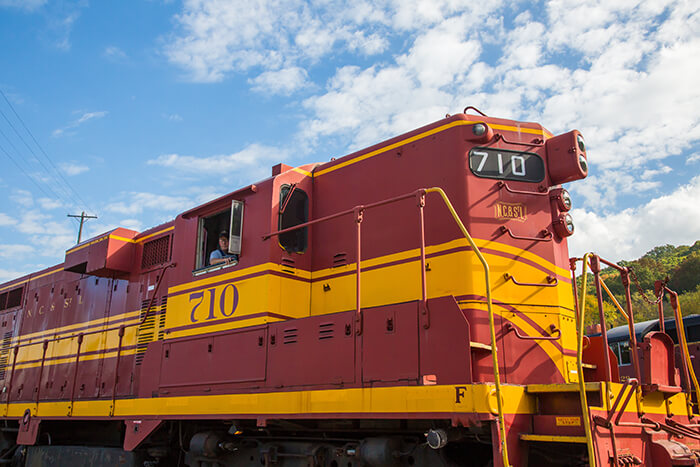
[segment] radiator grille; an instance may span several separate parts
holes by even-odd
[[[1,347],[0,348],[0,380],[5,380],[6,372],[8,364],[13,333],[11,330],[10,332],[4,333]]]
[[[135,360],[137,365],[141,365],[149,343],[158,340],[164,339],[167,305],[167,297],[162,298],[158,307],[158,300],[154,300],[154,306],[151,307],[151,312],[147,319],[140,324],[138,328],[137,339],[137,344]],[[147,308],[150,300],[143,300],[141,310],[139,317],[142,321],[148,312]]]
[[[171,236],[166,236],[144,243],[141,268],[146,269],[169,261],[170,257],[170,240]]]

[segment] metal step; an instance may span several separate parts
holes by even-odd
[[[524,441],[539,442],[564,443],[573,443],[586,444],[587,441],[585,436],[565,436],[549,435],[527,434],[521,434],[520,439]]]
[[[477,342],[470,341],[470,347],[473,349],[477,349],[486,351],[490,352],[492,351],[492,347],[491,345]]]
[[[578,383],[563,383],[561,384],[531,384],[526,386],[526,392],[534,394],[541,393],[549,393],[572,392],[579,392],[580,388]],[[600,391],[601,387],[601,382],[587,382],[585,385],[586,391]]]

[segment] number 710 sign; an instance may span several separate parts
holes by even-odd
[[[469,154],[469,165],[472,172],[478,177],[520,181],[538,183],[544,179],[544,163],[542,159],[539,155],[533,153],[487,148],[473,148]]]

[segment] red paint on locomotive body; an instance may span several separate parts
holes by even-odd
[[[424,188],[440,187],[491,266],[496,341],[502,382],[520,386],[522,400],[506,414],[508,444],[519,458],[524,449],[518,433],[530,431],[533,419],[546,426],[550,415],[535,419],[523,385],[575,382],[575,332],[565,222],[568,206],[554,182],[575,180],[586,176],[585,152],[576,132],[552,138],[539,124],[459,114],[330,162],[293,168],[278,164],[269,178],[182,213],[176,219],[143,232],[115,229],[67,250],[65,263],[2,285],[0,291],[23,296],[2,312],[3,347],[0,351],[3,414],[12,420],[24,406],[40,420],[124,419],[127,429],[125,446],[132,450],[149,436],[138,432],[142,415],[150,420],[144,429],[157,430],[160,420],[252,419],[262,426],[275,419],[304,420],[329,419],[446,420],[454,426],[487,423],[496,428],[490,391],[467,411],[462,404],[494,379],[485,286],[481,267],[448,208]],[[209,256],[223,230],[236,245],[237,261],[210,265]],[[421,407],[428,397],[412,391],[434,386],[451,394],[447,405]],[[371,400],[370,408],[344,410],[343,401],[372,390],[357,400]],[[494,462],[499,465],[498,430],[493,428]],[[322,393],[320,403],[300,402]],[[399,394],[406,406],[383,394]],[[310,222],[294,232],[284,230]]]

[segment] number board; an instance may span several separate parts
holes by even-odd
[[[471,171],[478,177],[499,179],[540,183],[544,178],[545,173],[543,160],[538,155],[533,153],[487,148],[473,148],[469,154],[469,163]]]

